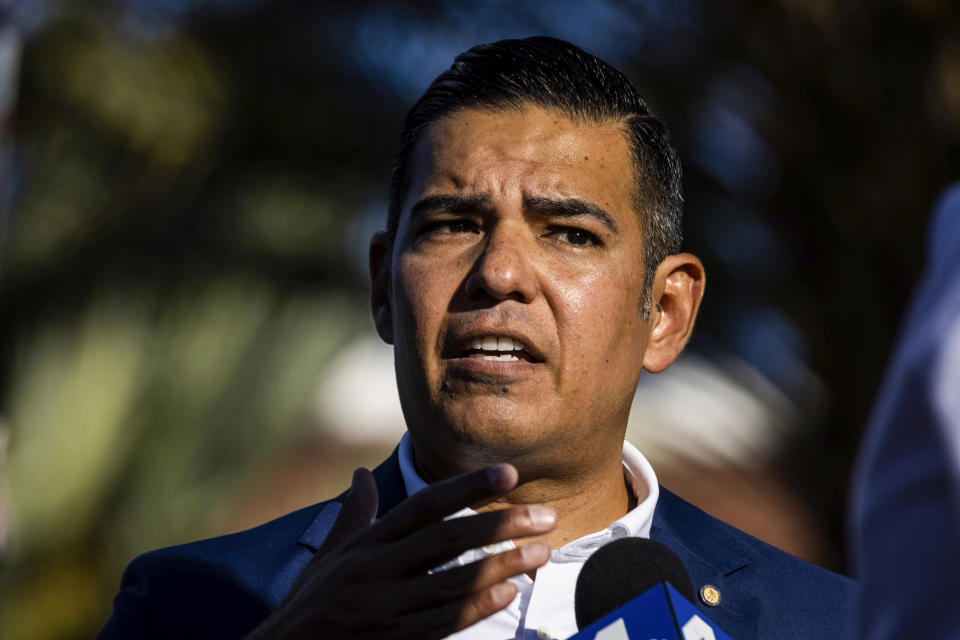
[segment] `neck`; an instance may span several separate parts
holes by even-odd
[[[552,549],[557,549],[571,541],[607,527],[615,520],[624,516],[635,504],[632,492],[628,490],[624,481],[622,465],[618,459],[617,465],[608,472],[588,483],[559,483],[551,481],[534,480],[523,484],[501,498],[482,507],[477,511],[489,511],[519,504],[540,504],[550,507],[557,512],[557,526],[550,532],[540,536],[514,541],[519,545],[545,541]]]
[[[482,507],[477,511],[487,511],[523,504],[538,504],[552,507],[557,512],[557,526],[550,532],[541,536],[514,541],[521,545],[533,542],[546,542],[553,550],[583,536],[603,529],[628,512],[638,500],[642,500],[645,496],[634,496],[626,486],[622,464],[622,450],[616,449],[597,464],[591,466],[589,471],[573,476],[562,475],[527,479],[521,470],[520,484],[513,491],[497,500]]]

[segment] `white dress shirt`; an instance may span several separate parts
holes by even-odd
[[[648,538],[659,493],[656,475],[647,460],[632,444],[624,441],[622,458],[625,477],[638,501],[636,507],[604,529],[582,537],[552,551],[549,561],[537,571],[535,581],[524,574],[509,579],[518,587],[518,593],[510,605],[489,617],[447,638],[458,640],[563,640],[577,632],[574,605],[574,593],[577,579],[584,562],[593,552],[610,541],[624,537]],[[413,454],[409,434],[405,432],[399,446],[399,464],[407,493],[411,495],[428,486],[414,469]],[[443,568],[463,565],[516,547],[511,540],[468,551],[446,564]],[[477,514],[468,507],[449,517],[460,517]]]

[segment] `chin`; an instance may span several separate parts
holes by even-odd
[[[542,447],[546,441],[555,436],[549,426],[543,422],[543,414],[530,410],[529,406],[519,407],[513,402],[474,403],[466,410],[445,412],[446,422],[457,446],[477,454],[488,451],[490,462],[509,461]]]

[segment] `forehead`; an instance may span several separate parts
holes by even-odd
[[[410,185],[404,209],[424,195],[453,192],[486,194],[495,199],[519,195],[539,197],[575,197],[588,200],[609,211],[633,216],[632,201],[636,180],[631,153],[623,124],[616,122],[576,121],[561,113],[531,105],[517,110],[493,111],[470,108],[451,114],[432,124],[418,142],[414,151]]]

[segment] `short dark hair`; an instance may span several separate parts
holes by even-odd
[[[649,314],[653,279],[657,266],[667,256],[679,251],[682,238],[682,198],[681,167],[676,147],[664,123],[650,109],[626,76],[609,64],[569,43],[555,38],[539,36],[478,45],[457,56],[451,67],[437,77],[407,115],[392,176],[387,231],[391,244],[396,233],[403,200],[409,187],[410,159],[414,146],[425,129],[451,112],[472,107],[494,111],[517,110],[530,104],[558,111],[575,120],[602,123],[613,121],[623,123],[635,166],[636,183],[633,206],[640,219],[644,240],[644,290],[639,306],[645,317]]]

